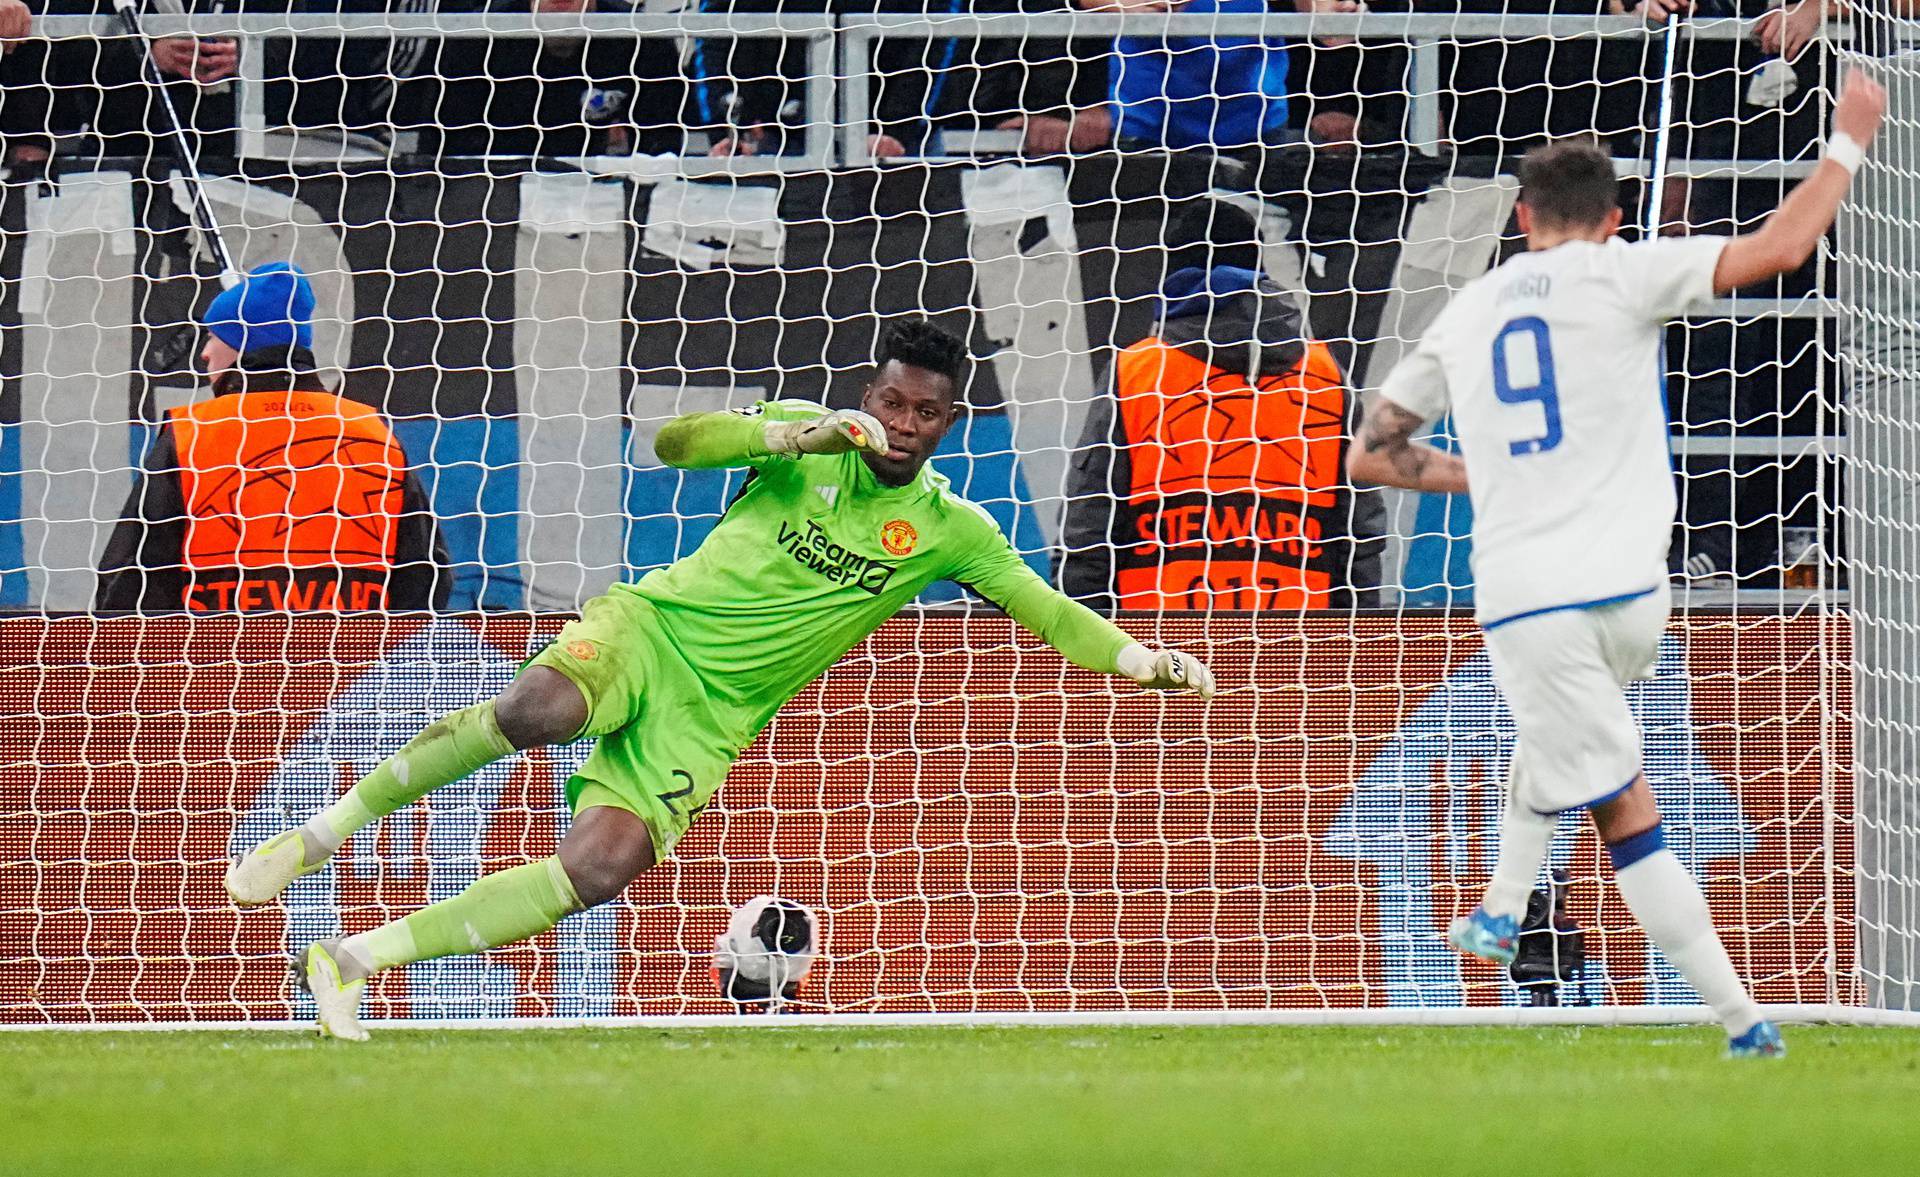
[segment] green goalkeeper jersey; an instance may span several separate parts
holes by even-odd
[[[825,411],[812,402],[770,401],[747,414],[705,414],[676,421],[676,463],[688,467],[750,466],[755,473],[696,552],[617,591],[646,597],[661,617],[667,639],[705,683],[716,712],[738,722],[742,746],[794,695],[934,581],[953,580],[987,598],[1079,665],[1112,674],[1117,654],[1133,640],[1102,617],[1055,591],[1021,559],[986,511],[955,493],[945,477],[926,465],[908,486],[892,487],[881,483],[858,453],[795,456],[766,454],[760,432],[765,420],[802,420]]]

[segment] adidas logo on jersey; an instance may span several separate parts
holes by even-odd
[[[813,486],[814,492],[822,498],[830,508],[835,504],[839,488],[837,485]]]

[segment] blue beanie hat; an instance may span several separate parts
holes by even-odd
[[[258,265],[237,284],[222,291],[209,306],[203,323],[213,335],[242,354],[256,350],[294,345],[309,349],[313,343],[311,319],[315,308],[315,298],[309,280],[299,267],[286,261]]]

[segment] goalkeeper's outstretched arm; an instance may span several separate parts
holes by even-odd
[[[1036,574],[996,531],[992,545],[956,575],[961,582],[994,603],[1077,665],[1099,672],[1124,676],[1149,689],[1191,691],[1208,700],[1215,696],[1214,674],[1199,659],[1178,650],[1148,648],[1085,606],[1065,596]]]
[[[655,439],[655,454],[667,465],[687,470],[748,466],[777,455],[841,453],[862,450],[884,456],[889,448],[884,428],[870,414],[857,410],[823,412],[797,420],[731,412],[700,412],[685,414],[665,424]]]

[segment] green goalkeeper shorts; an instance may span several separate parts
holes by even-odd
[[[668,639],[653,603],[634,593],[616,590],[587,602],[580,619],[563,627],[554,642],[526,663],[560,671],[580,689],[588,705],[588,721],[579,736],[597,738],[595,749],[565,787],[573,812],[602,805],[625,809],[643,819],[651,833],[657,860],[663,860],[711,800],[740,752],[715,713],[704,684]]]

